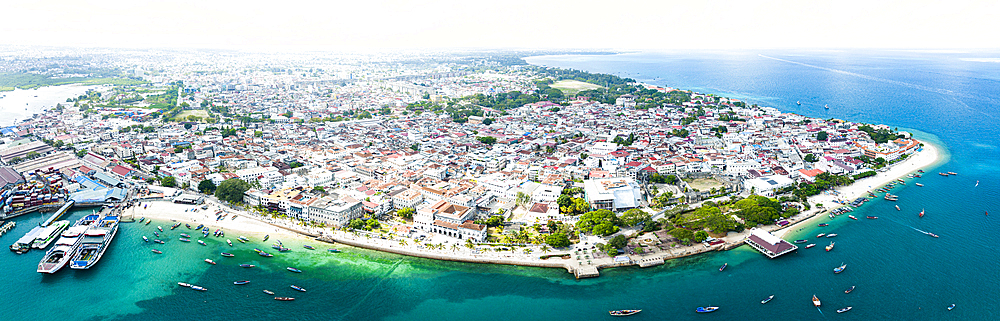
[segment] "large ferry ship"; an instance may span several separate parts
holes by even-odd
[[[108,215],[103,217],[100,221],[85,232],[78,249],[74,255],[70,263],[70,268],[75,269],[88,269],[98,262],[105,252],[116,233],[119,223],[119,216]]]
[[[66,265],[73,256],[79,245],[83,235],[100,217],[97,215],[88,215],[79,220],[72,226],[62,233],[60,238],[56,242],[53,248],[47,252],[38,265],[37,272],[42,273],[55,273]]]

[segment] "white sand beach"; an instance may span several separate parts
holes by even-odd
[[[200,205],[180,204],[167,201],[142,201],[141,205],[128,209],[125,213],[132,211],[136,219],[143,217],[149,219],[166,220],[192,224],[192,226],[199,224],[204,224],[211,229],[221,229],[227,232],[233,232],[237,231],[250,233],[300,235],[295,232],[273,226],[252,218],[247,213],[231,209],[212,202],[206,202],[208,209],[203,211]],[[231,214],[224,219],[216,221],[215,213],[221,209]],[[234,220],[233,214],[238,215]]]

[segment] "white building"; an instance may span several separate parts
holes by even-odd
[[[605,209],[613,211],[622,211],[634,208],[640,207],[643,195],[641,188],[633,179],[625,177],[585,180],[584,185],[585,197],[592,209]]]
[[[753,191],[754,194],[764,196],[770,197],[774,196],[776,190],[791,186],[793,184],[793,180],[783,175],[773,175],[771,176],[764,176],[744,181],[744,189],[748,191]]]

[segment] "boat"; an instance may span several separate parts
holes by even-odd
[[[88,269],[94,266],[103,256],[117,232],[119,224],[119,217],[115,215],[106,215],[97,222],[91,224],[89,229],[83,235],[79,248],[70,263],[70,268],[75,269]]]
[[[273,255],[262,251],[260,252],[259,253],[260,256],[269,257],[273,257]]]
[[[808,241],[804,239],[801,240],[797,240],[793,242],[797,244],[805,243]]]
[[[955,172],[953,172],[949,171],[948,173],[947,171],[947,174],[952,175],[959,175]]]
[[[214,260],[208,259],[203,260],[207,263],[214,265],[216,265],[216,262],[212,261]]]
[[[224,252],[223,252],[220,254],[224,257],[234,257],[235,255],[230,253]]]
[[[153,242],[155,243],[162,244],[166,243],[163,241],[158,239],[154,239]]]
[[[820,238],[826,235],[825,233],[821,233],[817,235],[816,238]]]
[[[39,264],[37,270],[40,273],[54,273],[66,266],[78,247],[82,238],[83,233],[88,229],[88,225],[82,225],[84,219],[81,219],[72,227],[62,232],[60,237],[56,242],[53,248],[46,252]]]
[[[761,304],[765,304],[772,300],[774,296],[775,295],[770,295],[769,297],[761,301]]]
[[[274,295],[274,292],[269,290],[265,290],[267,289],[263,290],[263,292],[269,295]]]
[[[149,240],[146,236],[142,236],[143,241],[145,242],[149,242]]]
[[[192,285],[187,283],[181,282],[176,283],[180,286],[185,287],[191,287]]]
[[[848,294],[852,292],[856,287],[857,286],[852,286],[852,287],[846,290],[845,289],[845,294]]]
[[[160,251],[156,249],[152,249],[152,252],[158,254],[162,254],[162,251]]]
[[[853,308],[849,306],[848,307],[842,308],[837,310],[837,313],[843,313],[851,310]]]
[[[241,264],[238,266],[245,268],[251,268],[255,267],[255,265],[249,264]]]
[[[180,236],[186,238],[191,238],[191,236],[185,233],[181,233]]]
[[[895,208],[898,210],[896,211],[900,211],[900,209],[898,205],[895,205]]]
[[[821,223],[817,225],[820,227],[825,227],[829,225],[830,224],[825,223]]]
[[[70,221],[60,220],[53,223],[43,228],[35,239],[31,243],[30,247],[36,249],[44,249],[59,237],[62,232],[70,225]]]
[[[709,306],[711,307],[700,307],[696,308],[696,312],[699,313],[708,313],[713,312],[719,309],[719,307]]]
[[[186,228],[191,229],[191,228],[190,224],[185,223]]]
[[[232,242],[228,239],[226,241],[229,246],[231,247],[233,246]]]
[[[267,241],[267,240],[269,237],[269,235],[265,235],[265,238],[264,236],[263,241]]]
[[[835,274],[839,274],[840,273],[845,269],[846,269],[846,264],[842,264],[842,265],[838,267],[833,270]]]
[[[806,247],[806,249],[811,248],[817,245],[813,243],[814,244],[810,244],[806,245],[805,249]]]
[[[929,235],[935,238],[938,238],[939,236],[933,233],[927,233],[927,235]]]
[[[249,241],[245,236],[239,236],[238,239],[241,243],[245,243]]]
[[[236,281],[235,280],[234,285],[243,285],[248,284],[251,282],[247,280],[242,280],[240,281]]]
[[[338,253],[342,252],[338,249],[331,248],[327,250],[329,251],[328,252],[334,253]]]
[[[295,285],[291,285],[290,287],[298,291],[302,292],[306,292],[306,289],[303,288]]]
[[[204,224],[199,224],[195,229],[195,230],[199,230],[203,228],[204,226]]]
[[[207,291],[207,289],[203,287],[192,285],[190,288],[194,290],[201,291]]]
[[[303,245],[304,248],[311,250],[315,250],[315,248],[309,245]]]
[[[835,233],[830,233],[832,234],[827,234],[826,237],[829,238],[835,237],[839,235]]]
[[[925,186],[921,183],[916,183],[914,184],[920,187],[922,187]]]
[[[154,232],[154,234],[156,237],[160,237],[159,232]]]
[[[190,242],[190,239],[184,238],[180,238],[179,240],[183,242]]]
[[[610,316],[628,316],[636,314],[642,311],[643,310],[612,310],[614,311],[609,311]]]
[[[197,240],[197,243],[201,244],[199,245],[207,246],[207,245],[204,241],[200,240]]]
[[[291,267],[290,267],[285,268],[289,271],[297,273],[302,273],[302,271],[298,269]]]
[[[829,109],[828,105],[824,105],[825,110],[826,109]]]
[[[171,230],[172,230],[180,226],[181,223],[177,222],[179,223],[174,224],[171,228]]]
[[[253,249],[253,250],[258,253],[262,253],[262,251],[260,249],[256,248]]]
[[[857,218],[852,215],[848,215],[849,218],[855,220],[857,220]]]
[[[832,241],[830,245],[826,246],[826,250],[827,252],[831,251],[834,247],[835,243],[833,242]]]
[[[151,220],[147,220],[144,225],[149,225],[151,222]]]
[[[867,219],[878,219],[878,217],[876,216],[866,216]]]
[[[819,307],[821,306],[821,303],[819,299],[818,299],[815,294],[812,299],[814,306]]]
[[[919,213],[919,217],[923,217],[925,213],[924,209],[921,209],[923,210]]]
[[[954,309],[955,308],[955,304],[951,304],[951,305],[947,307],[948,311],[950,311]]]
[[[275,297],[274,300],[283,301],[292,301],[296,299],[292,297],[291,297]]]
[[[161,232],[163,232],[163,230],[161,226],[157,226],[157,229]]]

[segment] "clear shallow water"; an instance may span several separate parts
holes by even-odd
[[[882,123],[932,134],[948,149],[949,159],[919,180],[925,187],[909,185],[895,189],[902,212],[893,208],[897,203],[874,199],[853,214],[858,217],[874,215],[881,219],[853,221],[842,216],[824,228],[810,227],[787,238],[815,240],[816,233],[839,233],[838,238],[818,240],[820,246],[771,260],[747,248],[671,261],[662,267],[602,270],[600,278],[577,280],[563,270],[441,262],[348,248],[341,254],[327,254],[328,245],[310,241],[317,251],[302,249],[302,241],[283,240],[292,251],[269,259],[254,255],[252,247],[268,250],[273,240],[228,248],[223,239],[209,238],[207,247],[175,240],[180,231],[171,232],[167,245],[143,244],[140,235],[151,236],[156,224],[124,224],[107,255],[90,271],[64,270],[50,277],[33,272],[42,252],[24,254],[0,253],[1,278],[11,299],[0,302],[0,319],[29,320],[51,319],[98,320],[110,319],[185,320],[194,318],[264,320],[295,318],[303,320],[550,320],[554,319],[605,320],[610,309],[639,308],[645,310],[629,320],[727,320],[743,318],[782,320],[837,319],[928,319],[995,320],[1000,302],[994,295],[1000,288],[996,276],[1000,261],[992,250],[1000,213],[997,156],[1000,64],[964,61],[960,58],[992,56],[985,54],[923,54],[900,52],[788,52],[780,54],[737,53],[634,54],[614,56],[537,57],[528,60],[532,63],[622,74],[646,82],[725,95],[810,116]],[[19,227],[0,239],[7,246],[44,218],[37,215],[18,219]],[[293,302],[278,302],[260,291],[266,288],[298,299]],[[720,305],[720,311],[705,315],[694,314],[695,306]],[[210,291],[198,292],[176,286],[178,281],[205,286]],[[822,314],[809,301],[814,293],[823,301]],[[835,275],[831,269],[847,262],[846,272]],[[838,242],[833,252],[822,251],[829,240]],[[837,316],[835,309],[852,305],[854,310]],[[937,171],[956,171],[958,177],[940,177]],[[309,290],[300,294],[287,287],[293,283]],[[758,302],[772,293],[776,298],[765,306]],[[289,265],[305,271],[296,275],[284,270]],[[261,267],[253,269],[238,268],[244,261]],[[234,286],[233,280],[252,280],[250,285]],[[234,259],[218,256],[223,250],[238,255]],[[942,237],[934,239],[914,229],[936,233]],[[207,257],[220,263],[213,267],[201,261]],[[153,246],[164,251],[162,256],[149,252]],[[730,265],[723,273],[716,271],[724,262]],[[853,284],[858,288],[850,294],[842,293]],[[921,208],[927,209],[925,218],[916,217]],[[944,309],[953,302],[958,306],[953,312]],[[996,210],[993,216],[984,215],[985,210]],[[77,211],[72,220],[88,211]]]

